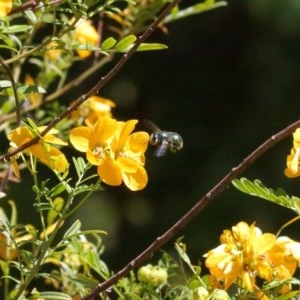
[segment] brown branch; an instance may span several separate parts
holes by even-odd
[[[161,248],[164,244],[172,238],[183,228],[219,194],[231,183],[231,181],[239,176],[254,162],[268,150],[276,144],[294,132],[296,128],[300,127],[300,119],[275,135],[274,135],[262,144],[241,162],[238,166],[231,169],[223,179],[218,183],[204,196],[181,218],[171,227],[166,232],[160,236],[141,253],[118,272],[106,281],[100,283],[85,296],[80,300],[91,300],[98,294],[108,289],[116,283],[121,278],[125,276],[133,269],[141,265],[144,261],[152,256],[154,252]]]
[[[40,135],[36,137],[25,143],[16,149],[10,151],[0,156],[0,162],[9,158],[15,155],[38,142],[40,138],[46,134],[63,119],[69,116],[71,112],[75,110],[91,96],[99,92],[99,90],[117,74],[128,60],[130,59],[137,50],[140,45],[146,40],[159,25],[167,15],[181,0],[175,0],[167,6],[157,18],[145,31],[142,35],[138,37],[136,41],[127,53],[125,53],[112,69],[104,76],[100,79],[96,85],[87,93],[81,96],[75,100],[74,104],[70,106],[58,116],[54,118]]]
[[[16,83],[10,68],[8,64],[6,64],[4,60],[0,56],[0,63],[6,72],[9,79],[11,83],[14,95],[16,108],[17,126],[20,126],[21,122],[21,110],[20,103],[18,95]]]
[[[46,4],[44,4],[40,5],[39,1],[34,0],[30,0],[20,5],[22,6],[15,7],[9,12],[8,16],[15,14],[31,9],[36,9],[44,7],[53,5],[61,2],[61,0],[57,0],[51,1]]]

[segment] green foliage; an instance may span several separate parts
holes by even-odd
[[[242,192],[254,196],[259,197],[290,209],[297,213],[299,216],[300,212],[300,198],[293,196],[289,196],[282,188],[278,188],[275,190],[271,188],[266,187],[261,181],[257,179],[253,181],[251,181],[245,178],[237,179],[232,181],[233,186]]]
[[[194,5],[180,10],[177,6],[170,15],[165,18],[165,23],[172,22],[182,18],[201,13],[221,7],[227,5],[227,1],[219,1],[217,2],[213,0],[206,0],[206,1],[199,3],[198,3]]]
[[[106,1],[77,1],[24,2],[15,3],[9,14],[0,19],[0,46],[1,52],[0,67],[0,128],[8,138],[3,152],[1,170],[8,169],[5,184],[10,178],[15,179],[26,169],[32,180],[32,199],[25,199],[39,221],[34,225],[32,220],[18,220],[16,201],[6,200],[0,208],[0,268],[3,290],[1,296],[6,300],[33,300],[48,299],[57,300],[80,299],[99,283],[108,279],[114,274],[102,258],[105,248],[101,237],[107,233],[99,229],[82,229],[83,220],[69,221],[94,193],[103,190],[102,182],[118,187],[123,181],[133,192],[148,183],[148,177],[144,168],[146,151],[149,141],[149,134],[145,132],[132,132],[137,120],[122,122],[111,118],[111,110],[114,106],[113,102],[95,95],[112,77],[135,51],[166,50],[168,46],[158,42],[148,43],[143,40],[158,27],[163,33],[167,32],[166,24],[183,18],[215,9],[227,4],[223,1],[206,0],[183,8],[179,6],[163,15],[170,0]],[[224,288],[225,280],[218,277],[230,273],[232,263],[220,276],[213,277],[205,273],[200,262],[194,263],[188,254],[186,245],[179,238],[175,244],[176,257],[161,251],[157,263],[148,262],[136,270],[131,270],[140,257],[130,265],[130,273],[117,281],[105,291],[100,292],[100,299],[189,299],[231,299]],[[300,209],[299,198],[287,195],[282,189],[274,190],[266,187],[258,180],[250,181],[244,178],[232,182],[235,187],[245,193],[259,197],[293,210],[299,215]],[[261,285],[261,291],[252,281],[254,292],[233,278],[231,283],[236,285],[235,294],[232,299],[257,298],[256,292],[260,292],[285,300],[295,296],[296,292],[291,289],[285,295],[280,290],[288,285],[298,286],[300,282],[287,271],[289,278],[275,279]],[[85,90],[85,83],[102,68],[113,60],[116,53],[124,54],[119,62],[89,90]],[[76,99],[70,99],[65,95],[80,84],[84,91]],[[69,158],[70,153],[65,155],[63,147],[72,147],[86,155]],[[54,173],[45,179],[40,176],[40,162]],[[252,266],[241,259],[241,273],[245,276]],[[73,78],[68,72],[78,67],[84,71]],[[6,194],[1,190],[1,197]]]

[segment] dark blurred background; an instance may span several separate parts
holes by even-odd
[[[180,132],[184,140],[184,148],[179,154],[169,154],[162,158],[154,157],[151,147],[147,153],[146,167],[150,181],[143,191],[131,192],[126,188],[109,188],[93,196],[74,217],[82,219],[84,229],[102,229],[109,233],[104,239],[106,249],[104,257],[109,266],[115,270],[122,267],[137,255],[157,237],[166,231],[235,166],[239,164],[246,156],[268,138],[300,117],[300,53],[300,2],[296,0],[231,0],[226,7],[182,20],[168,25],[169,34],[165,34],[158,30],[151,37],[149,41],[166,43],[170,50],[151,52],[137,53],[111,82],[99,94],[118,103],[113,115],[118,119],[145,118],[152,120],[162,129]],[[220,234],[242,220],[255,223],[264,231],[276,233],[280,227],[294,216],[292,212],[261,199],[248,196],[230,186],[220,195],[175,237],[183,236],[192,259],[196,261],[209,249],[218,245]],[[289,194],[300,195],[300,179],[286,179],[283,173],[292,142],[291,138],[278,144],[247,170],[244,176],[250,179],[260,178],[268,187],[283,187]],[[299,240],[299,222],[284,231],[286,235]],[[169,250],[173,248],[174,239],[165,245],[164,249]],[[182,6],[194,3],[183,1]],[[22,213],[26,213],[25,206]]]

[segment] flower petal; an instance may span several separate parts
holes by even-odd
[[[114,119],[110,119],[112,118],[104,117],[106,118],[99,119],[95,126],[90,138],[91,141],[91,147],[94,148],[92,145],[103,145],[111,142],[116,133],[117,127],[117,121]]]
[[[122,178],[121,171],[117,163],[113,160],[109,158],[101,160],[101,161],[98,167],[98,174],[102,181],[109,185],[116,186],[120,185],[122,182]]]
[[[129,137],[130,133],[134,130],[135,126],[138,122],[138,120],[130,120],[126,122],[122,128],[119,135],[118,142],[116,146],[116,152],[118,148],[119,149],[122,149],[125,143],[127,138]],[[120,123],[119,121],[118,123]]]
[[[64,154],[59,150],[54,147],[51,146],[46,148],[46,145],[42,145],[39,143],[30,147],[29,149],[33,156],[34,156],[41,162],[60,173],[64,173],[68,169],[69,165],[67,160]]]
[[[91,129],[85,126],[80,126],[82,127],[78,127],[71,130],[70,135],[70,140],[73,146],[79,151],[83,152],[87,152],[89,145],[89,140],[91,133]]]
[[[128,173],[122,172],[122,174],[123,180],[125,184],[130,190],[135,191],[143,189],[146,185],[148,181],[148,178],[147,173],[143,167],[138,167],[135,173]]]
[[[8,134],[8,139],[13,142],[14,145],[18,147],[32,139],[34,136],[29,130],[27,127],[23,126],[21,126],[12,131]]]
[[[126,142],[126,148],[131,149],[129,150],[135,153],[139,153],[142,154],[146,151],[149,144],[149,135],[147,132],[139,131],[140,132],[136,132],[130,135]]]

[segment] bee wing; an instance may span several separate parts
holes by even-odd
[[[154,156],[160,157],[164,156],[167,153],[168,147],[169,146],[168,141],[164,140],[163,140],[160,146],[156,149],[154,154],[156,155]]]
[[[149,132],[154,133],[152,132],[157,132],[161,131],[152,121],[145,119],[142,121],[145,127]]]

